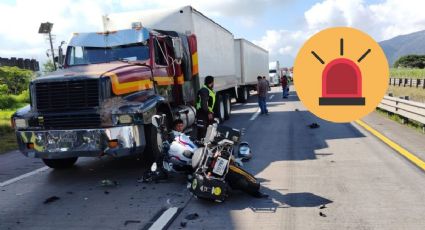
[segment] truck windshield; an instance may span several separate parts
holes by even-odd
[[[68,47],[67,58],[67,62],[68,66],[79,65],[95,64],[100,63],[106,63],[114,61],[134,61],[139,60],[141,61],[149,59],[149,51],[148,46],[144,45],[141,43],[136,44],[132,44],[113,47],[90,47],[74,46]]]
[[[270,71],[269,69],[269,73],[276,73],[276,70],[275,69],[271,69]]]

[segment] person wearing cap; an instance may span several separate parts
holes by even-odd
[[[198,92],[197,95],[196,107],[197,113],[197,138],[200,139],[205,137],[206,131],[208,126],[213,123],[214,115],[214,108],[216,99],[216,95],[213,89],[214,87],[214,78],[211,76],[207,76],[204,81],[204,84]]]

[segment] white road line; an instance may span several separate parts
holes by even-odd
[[[250,119],[252,121],[256,119],[260,113],[261,111],[259,108],[252,116]]]
[[[172,207],[168,209],[154,222],[149,229],[150,230],[155,230],[164,229],[168,224],[174,217],[178,212],[179,209],[176,207]]]
[[[6,181],[0,183],[0,187],[3,187],[11,184],[21,180],[23,179],[34,175],[47,170],[50,168],[46,166],[41,168],[40,168],[33,171],[19,176]]]
[[[269,101],[270,100],[276,95],[272,95],[269,97]]]

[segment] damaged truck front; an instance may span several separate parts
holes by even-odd
[[[156,114],[166,114],[170,125],[174,119],[182,119],[187,127],[193,125],[195,114],[194,103],[196,88],[199,84],[198,76],[192,70],[197,68],[196,64],[192,65],[193,52],[196,52],[196,37],[192,35],[185,35],[174,32],[149,30],[136,24],[130,29],[100,33],[84,33],[74,34],[68,45],[64,62],[64,68],[47,76],[37,78],[30,83],[31,104],[16,112],[12,118],[15,128],[20,152],[29,157],[41,158],[47,166],[54,168],[64,168],[71,167],[79,157],[92,157],[105,155],[120,156],[136,155],[144,152],[144,158],[151,160],[158,152],[161,141],[155,129],[151,124],[151,117]]]

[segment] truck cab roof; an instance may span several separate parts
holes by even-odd
[[[113,47],[122,45],[139,43],[147,41],[149,37],[149,30],[145,28],[138,29],[128,29],[113,31],[100,32],[80,33],[74,33],[74,34],[69,43],[68,46],[95,47],[100,47],[98,48],[107,47]]]

